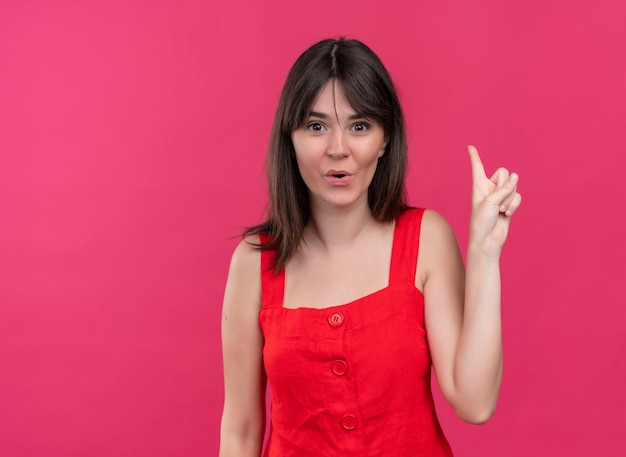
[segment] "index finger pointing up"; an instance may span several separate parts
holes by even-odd
[[[472,172],[473,179],[475,180],[478,178],[486,177],[485,170],[477,150],[473,145],[468,145],[468,150],[470,157]]]

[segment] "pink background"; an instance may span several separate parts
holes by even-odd
[[[505,374],[499,409],[490,423],[480,427],[463,424],[437,396],[442,424],[457,456],[626,456],[626,312],[622,290],[625,277],[626,13],[622,1],[354,1],[69,1],[2,0],[0,7],[0,455],[4,456],[216,456],[223,392],[219,331],[221,302],[230,254],[242,228],[260,220],[266,197],[262,167],[272,116],[286,72],[300,52],[318,39],[341,34],[362,39],[380,55],[397,82],[406,111],[410,135],[410,202],[436,209],[449,219],[464,247],[469,209],[470,170],[464,145],[477,144],[489,171],[503,164],[520,173],[524,200],[503,257]]]

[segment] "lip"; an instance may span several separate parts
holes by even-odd
[[[352,174],[344,170],[330,170],[325,174],[326,179],[331,185],[338,186],[346,186],[351,180]]]

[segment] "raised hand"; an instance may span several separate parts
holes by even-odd
[[[511,217],[521,204],[521,196],[517,191],[519,176],[515,173],[510,173],[506,168],[500,168],[488,179],[477,150],[474,146],[468,146],[472,170],[472,213],[470,221],[470,242],[475,244],[487,252],[499,255],[508,234]]]

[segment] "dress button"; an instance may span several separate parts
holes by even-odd
[[[342,376],[346,374],[347,370],[347,363],[343,360],[337,360],[333,363],[332,367],[332,371],[335,375],[340,376]]]
[[[330,314],[329,313],[328,320],[329,324],[333,327],[338,327],[342,325],[344,321],[344,317],[342,313],[338,312],[334,312]]]
[[[356,428],[358,424],[357,418],[353,415],[347,414],[349,415],[346,415],[342,418],[341,423],[342,427],[346,430],[352,430]]]

